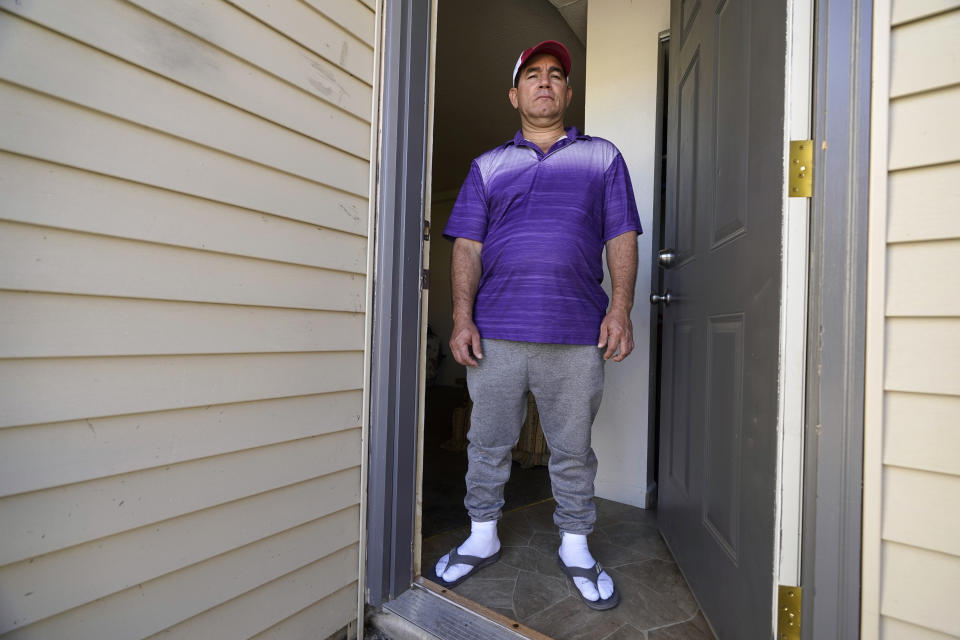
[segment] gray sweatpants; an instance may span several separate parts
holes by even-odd
[[[529,391],[535,396],[544,434],[550,450],[549,469],[554,497],[557,503],[553,521],[562,532],[585,535],[592,532],[596,514],[593,498],[597,459],[591,447],[591,428],[602,398],[604,373],[602,351],[593,345],[559,345],[483,339],[482,346],[484,356],[477,367],[467,367],[468,390],[474,403],[469,432],[466,507],[472,521],[489,521],[499,519],[504,502],[503,489],[509,477],[512,460],[511,451],[517,442],[525,415]]]

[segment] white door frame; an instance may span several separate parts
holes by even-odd
[[[801,557],[804,420],[808,278],[809,226],[810,202],[809,198],[791,197],[788,190],[789,176],[794,169],[789,161],[791,140],[805,140],[811,138],[811,127],[813,56],[813,0],[791,0],[787,12],[787,46],[785,82],[784,173],[783,261],[781,275],[780,355],[778,424],[780,437],[779,448],[777,500],[777,528],[779,535],[774,585],[799,586]],[[776,608],[776,593],[772,600]]]

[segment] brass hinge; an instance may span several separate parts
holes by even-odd
[[[802,587],[778,585],[778,603],[777,640],[800,640],[801,634]]]
[[[429,290],[430,280],[430,273],[429,269],[422,269],[421,290]]]
[[[795,140],[790,142],[790,154],[788,188],[790,197],[812,197],[813,193],[813,140]]]

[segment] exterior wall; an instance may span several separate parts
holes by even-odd
[[[649,285],[651,278],[654,189],[657,95],[658,34],[669,27],[669,0],[590,0],[588,7],[588,46],[585,119],[585,132],[612,140],[618,146],[629,168],[644,232],[639,238],[639,264],[634,308],[631,316],[636,346],[630,357],[621,363],[608,362],[605,372],[604,400],[593,429],[593,445],[600,463],[596,483],[596,495],[636,506],[647,507],[648,392],[650,360],[649,345],[650,328]],[[608,274],[604,284],[610,286]]]
[[[323,638],[357,617],[361,522],[361,436],[365,360],[371,129],[374,99],[376,13],[374,0],[307,0],[303,2],[117,0],[0,0],[0,603],[0,633],[12,638],[215,637]]]
[[[960,611],[955,604],[960,582],[960,344],[960,132],[955,120],[960,108],[960,4],[954,0],[886,0],[876,4],[875,75],[868,324],[863,563],[863,638],[960,638]]]

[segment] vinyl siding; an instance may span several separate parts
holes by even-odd
[[[960,131],[955,122],[960,103],[960,2],[896,0],[878,5],[890,14],[878,13],[879,42],[889,44],[889,76],[879,78],[883,94],[874,93],[875,110],[889,127],[874,134],[874,141],[886,139],[886,157],[874,154],[874,163],[886,160],[885,167],[874,171],[874,198],[882,198],[873,209],[873,227],[880,230],[871,241],[872,314],[868,317],[868,373],[875,371],[873,391],[868,387],[867,451],[865,456],[864,585],[863,638],[960,638],[960,611],[955,604],[960,586],[960,382]]]
[[[323,638],[356,619],[361,559],[361,443],[367,336],[368,241],[377,39],[374,0],[306,0],[299,2],[148,0],[0,0],[0,606],[0,635],[11,638]]]

